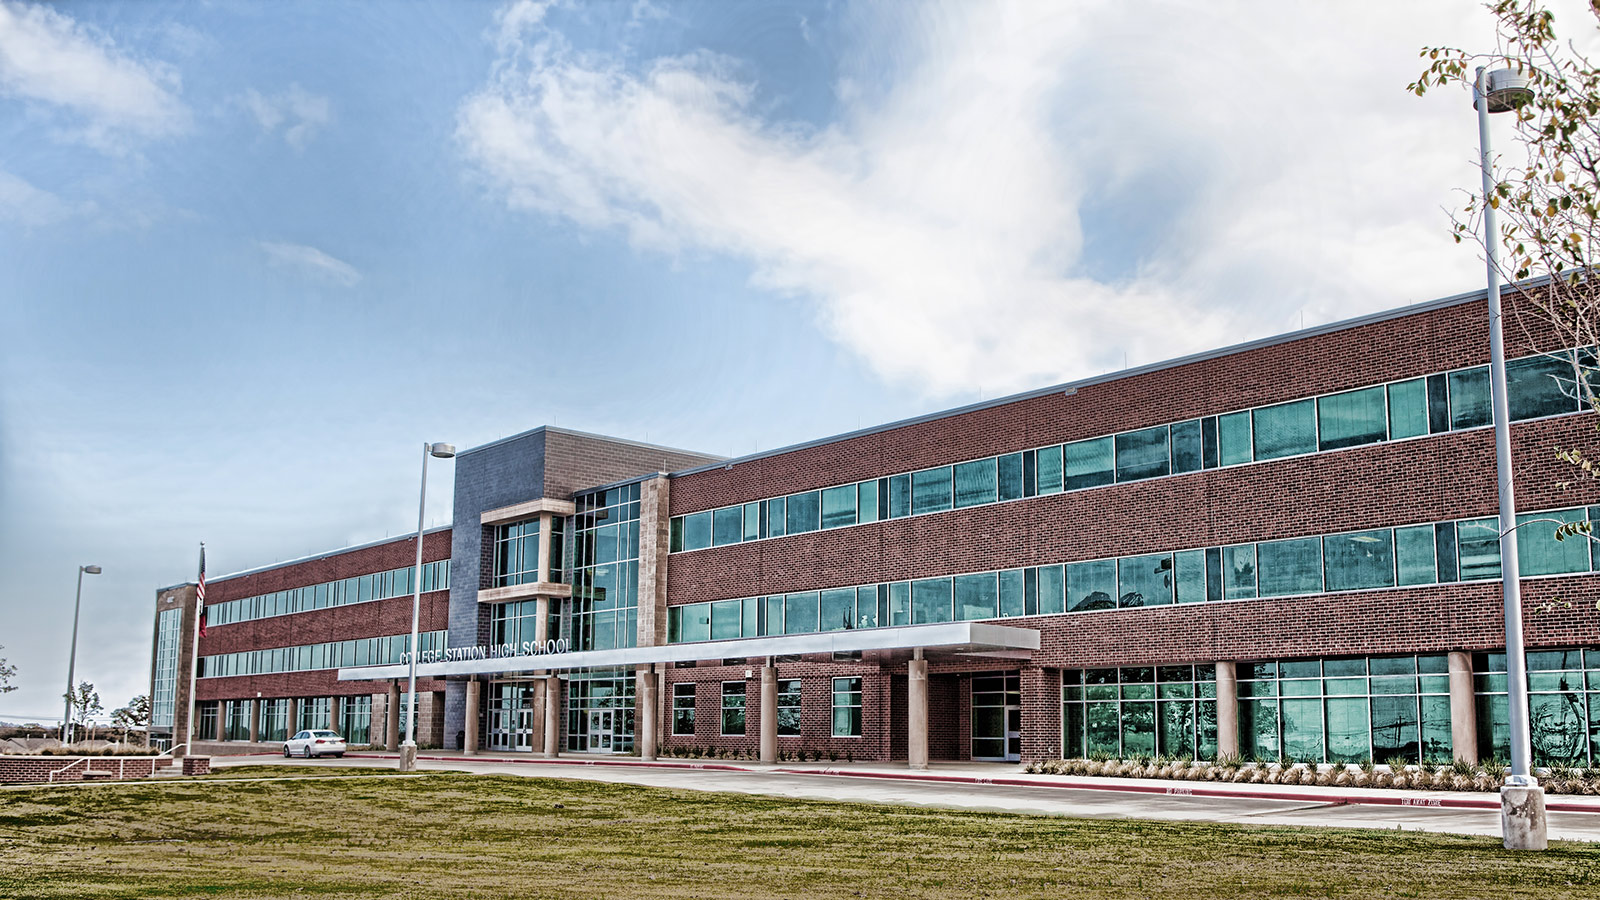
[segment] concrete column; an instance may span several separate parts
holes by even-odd
[[[761,668],[760,681],[760,704],[759,761],[765,764],[775,763],[777,756],[777,720],[778,688],[775,668],[770,657]]]
[[[255,698],[251,702],[249,733],[249,742],[256,743],[260,741],[260,733],[262,702],[261,698]]]
[[[670,482],[665,476],[645,479],[641,484],[641,505],[639,525],[637,619],[637,647],[661,646],[666,643],[667,603],[667,570],[669,558],[669,504]]]
[[[916,658],[908,662],[908,709],[907,713],[908,727],[908,765],[910,769],[924,770],[928,768],[929,725],[928,702],[928,665],[926,659]]]
[[[481,714],[481,682],[475,678],[467,682],[463,748],[465,755],[476,755],[478,751]]]
[[[1476,707],[1471,656],[1465,651],[1451,651],[1448,656],[1451,729],[1454,758],[1470,765],[1476,765],[1478,761],[1477,746]]]
[[[535,597],[536,609],[535,640],[542,647],[550,638],[548,631],[548,617],[551,598],[544,596]]]
[[[548,582],[553,582],[551,562],[551,532],[553,517],[551,513],[540,513],[539,518],[537,581]]]
[[[390,682],[387,699],[386,710],[386,734],[385,749],[392,752],[398,750],[401,738],[400,704],[401,692],[399,682],[395,680]]]
[[[559,677],[554,674],[546,676],[545,705],[544,752],[547,758],[558,758],[561,730],[561,690]]]
[[[646,665],[636,668],[636,699],[635,742],[640,754],[641,760],[655,760],[657,756],[657,719],[659,706],[656,689],[656,678],[651,666]]]
[[[542,679],[533,683],[531,687],[533,719],[533,732],[530,738],[530,748],[537,752],[543,750],[546,725],[545,698],[547,691],[546,682]]]
[[[1237,676],[1236,663],[1229,661],[1219,661],[1215,664],[1216,676],[1218,744],[1218,757],[1240,757],[1239,726],[1239,711],[1237,691]]]
[[[298,730],[297,726],[300,700],[299,698],[288,698],[288,705],[286,727],[286,737],[292,737]]]
[[[344,735],[341,727],[343,707],[346,698],[339,696],[330,697],[329,710],[330,717],[328,727],[333,730],[348,738],[348,735]]]
[[[1548,850],[1545,796],[1543,788],[1536,785],[1506,785],[1501,788],[1502,809],[1501,818],[1504,848],[1510,850]]]
[[[225,732],[228,707],[228,702],[220,699],[217,703],[217,714],[215,722],[215,732],[214,739],[219,742],[225,740]]]

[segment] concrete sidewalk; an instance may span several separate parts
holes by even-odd
[[[866,762],[790,763],[767,765],[747,761],[668,759],[650,761],[607,755],[570,754],[552,759],[523,755],[465,754],[458,751],[433,751],[419,756],[419,760],[468,762],[498,765],[557,766],[595,766],[845,777],[933,783],[1105,791],[1168,796],[1229,798],[1324,804],[1354,804],[1453,809],[1500,810],[1499,793],[1434,791],[1402,789],[1304,786],[1137,778],[1078,776],[1024,773],[1016,763],[933,762],[926,771],[911,770],[902,765]],[[1600,796],[1548,794],[1547,810],[1600,815]],[[398,754],[371,752],[347,753],[348,758],[398,760]]]

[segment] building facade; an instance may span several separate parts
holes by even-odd
[[[545,428],[462,453],[456,465],[454,529],[428,539],[428,559],[449,565],[448,590],[426,594],[422,670],[438,713],[437,743],[471,750],[656,754],[679,747],[893,760],[1232,755],[1320,762],[1508,756],[1495,473],[1488,384],[1486,303],[1478,292],[732,460]],[[1600,764],[1600,556],[1582,536],[1556,540],[1557,526],[1600,518],[1600,491],[1555,455],[1593,440],[1595,421],[1576,399],[1575,381],[1594,369],[1593,348],[1574,348],[1514,306],[1507,334],[1535,763]],[[406,671],[399,647],[355,657],[311,655],[314,674],[235,674],[214,656],[274,654],[307,636],[292,626],[212,621],[202,651],[199,724],[206,735],[248,734],[238,705],[295,696],[364,697],[376,708]],[[214,598],[307,589],[318,565],[345,579],[415,545],[404,539],[213,582]],[[276,617],[316,624],[322,642],[381,639],[406,631],[377,605],[327,609],[313,606]],[[167,636],[184,623],[158,610],[154,698],[161,709],[161,673],[184,670]]]

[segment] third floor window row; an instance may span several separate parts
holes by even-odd
[[[402,568],[224,602],[206,604],[208,626],[214,626],[407,595],[414,593],[414,566]],[[422,587],[423,592],[448,589],[450,560],[446,559],[423,564]]]
[[[670,534],[672,552],[688,551],[1096,487],[1482,427],[1492,424],[1488,366],[1477,366],[1373,386],[1140,429],[673,517]],[[1593,385],[1597,379],[1595,352],[1589,349],[1522,358],[1507,363],[1509,409],[1514,422],[1580,411],[1578,377]]]

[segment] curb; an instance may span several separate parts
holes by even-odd
[[[498,764],[631,767],[861,778],[900,781],[1151,794],[1179,797],[1205,797],[1315,803],[1330,805],[1379,805],[1431,809],[1499,810],[1502,806],[1497,796],[1467,797],[1457,793],[1437,795],[1419,791],[1397,790],[1382,794],[1343,794],[1290,791],[1250,791],[1204,786],[1200,782],[1154,783],[1155,779],[1126,779],[1127,783],[1067,783],[1019,777],[988,777],[912,772],[861,771],[831,768],[814,769],[785,767],[777,768],[742,766],[722,763],[616,760],[438,756],[418,756],[418,759],[445,762],[490,762]],[[1546,811],[1600,814],[1600,805],[1547,798]],[[375,759],[399,759],[397,754],[359,753],[347,757]]]

